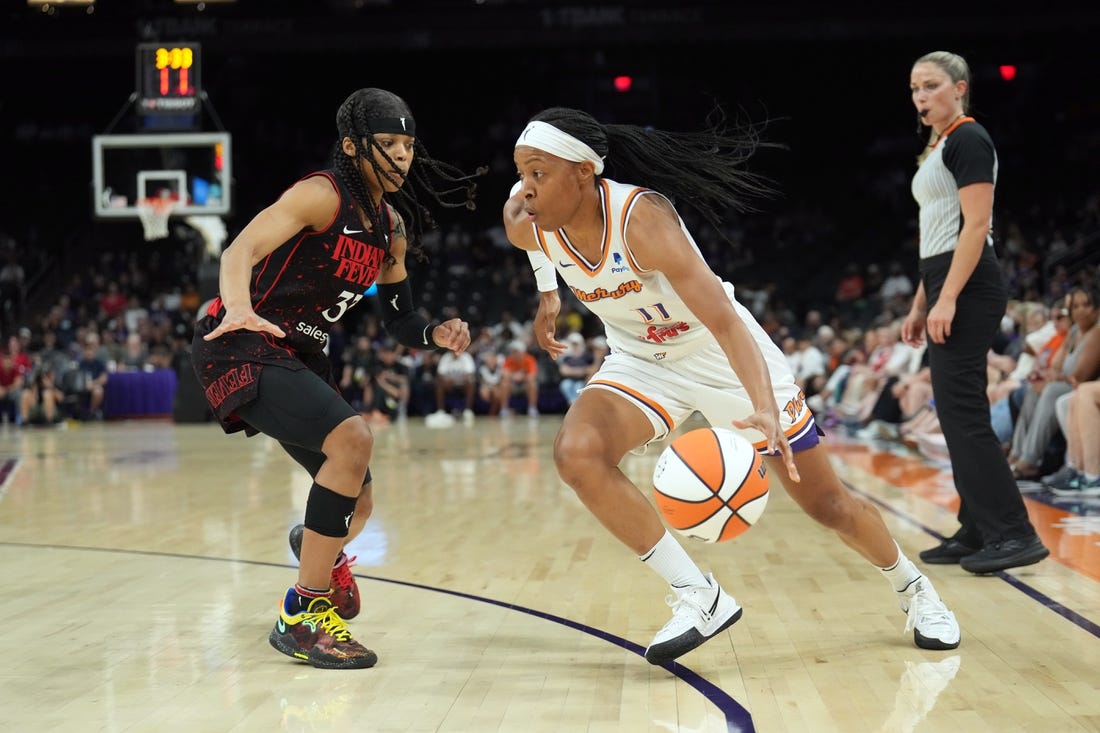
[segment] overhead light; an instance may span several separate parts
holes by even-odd
[[[27,6],[35,8],[44,9],[51,6],[57,7],[64,6],[87,7],[95,5],[96,0],[27,0]]]

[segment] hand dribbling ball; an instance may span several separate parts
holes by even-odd
[[[762,457],[748,440],[732,430],[711,427],[692,430],[680,436],[667,446],[658,458],[654,471],[653,480],[655,503],[669,526],[685,536],[710,543],[724,542],[740,535],[759,520],[767,503],[769,480]]]

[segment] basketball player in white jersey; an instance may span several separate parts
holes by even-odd
[[[831,467],[814,420],[781,352],[705,261],[670,200],[688,202],[712,224],[720,224],[722,211],[745,209],[744,197],[768,192],[766,184],[739,167],[757,144],[751,129],[739,135],[715,126],[699,133],[673,133],[630,125],[602,125],[584,111],[552,107],[533,117],[516,142],[514,157],[520,179],[504,207],[503,219],[510,242],[529,253],[542,296],[534,328],[540,345],[555,358],[568,348],[553,335],[558,308],[556,270],[577,298],[602,321],[611,353],[567,412],[553,449],[558,472],[601,523],[671,586],[672,617],[645,650],[648,662],[664,665],[697,647],[738,620],[742,609],[711,575],[702,572],[666,528],[648,499],[617,467],[626,453],[665,437],[696,410],[712,424],[740,431],[765,455],[770,468],[802,509],[876,566],[892,584],[918,647],[953,650],[960,642],[959,626],[932,586],[895,543],[876,508],[848,492]],[[637,186],[601,177],[606,163]]]

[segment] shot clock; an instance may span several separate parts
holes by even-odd
[[[140,115],[184,115],[197,113],[201,106],[201,47],[199,43],[187,42],[169,43],[141,43],[136,46],[136,104]]]

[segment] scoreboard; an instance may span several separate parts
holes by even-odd
[[[197,113],[201,107],[201,45],[197,43],[141,43],[137,45],[136,58],[136,103],[138,113],[144,115],[185,115]]]

